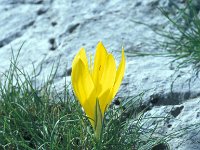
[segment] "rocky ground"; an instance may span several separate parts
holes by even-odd
[[[0,72],[3,73],[8,69],[12,52],[10,48],[14,49],[14,53],[16,54],[20,46],[24,43],[19,56],[19,65],[29,74],[33,73],[33,65],[36,69],[37,83],[42,83],[50,73],[53,66],[59,63],[59,67],[55,79],[55,85],[58,90],[62,91],[65,83],[65,79],[70,82],[71,62],[80,47],[85,47],[88,53],[94,53],[97,42],[101,40],[107,49],[115,55],[118,61],[120,58],[120,51],[123,44],[127,58],[126,72],[123,83],[117,97],[134,96],[144,91],[148,90],[143,97],[143,103],[152,108],[144,115],[151,116],[159,116],[168,114],[172,116],[170,119],[161,123],[163,134],[169,133],[191,125],[200,121],[200,81],[193,73],[191,66],[176,71],[176,64],[169,63],[175,58],[166,57],[144,56],[137,56],[133,57],[132,54],[136,52],[145,52],[152,53],[163,52],[163,49],[159,48],[158,45],[151,43],[153,39],[165,40],[159,36],[146,26],[136,23],[136,21],[142,22],[151,25],[151,27],[161,27],[165,28],[167,24],[167,20],[156,7],[165,7],[173,17],[176,13],[175,5],[182,6],[186,5],[184,0],[125,0],[127,1],[119,0],[112,1],[104,0],[95,0],[87,1],[81,0],[77,1],[73,0],[0,0],[0,9],[1,13],[0,18],[0,61]],[[200,149],[200,135],[197,130],[193,130],[170,142],[170,148],[178,150],[196,150]],[[151,121],[148,125],[151,127]]]

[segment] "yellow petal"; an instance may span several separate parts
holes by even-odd
[[[81,58],[84,63],[86,67],[87,68],[88,68],[88,64],[85,50],[84,48],[81,48],[74,58],[72,64],[72,72],[71,76],[72,80],[72,84],[73,88],[75,87],[74,84],[75,84],[77,80],[79,75],[78,71],[79,71],[77,67],[78,63],[78,62]],[[74,94],[75,92],[76,97],[80,99],[80,94],[76,92],[78,91],[74,89]]]
[[[126,64],[125,59],[124,50],[122,47],[122,57],[117,71],[116,76],[115,83],[111,94],[113,99],[119,89],[121,83],[124,76],[125,68],[125,62]]]
[[[85,50],[84,48],[81,48],[75,57],[72,64],[72,69],[74,65],[73,64],[80,58],[86,66],[87,69],[88,67],[88,62]]]
[[[111,89],[113,86],[115,81],[116,73],[116,65],[115,60],[112,54],[108,54],[107,56],[105,65],[102,75],[100,82],[101,93],[104,93],[107,89]]]
[[[72,84],[75,94],[83,108],[85,112],[88,117],[94,120],[95,107],[96,103],[95,98],[96,100],[96,90],[90,74],[87,65],[85,65],[84,61],[81,56],[77,56],[73,63],[72,70],[71,79],[72,77]],[[93,122],[90,119],[91,123]]]
[[[109,96],[111,89],[107,89],[106,91],[99,96],[99,101],[102,114],[102,117],[104,117],[105,112],[108,107],[109,107],[110,103],[109,102],[111,101]]]
[[[79,72],[78,68],[78,64],[80,57],[78,56],[76,57],[75,57],[72,63],[72,67],[71,80],[74,93],[78,99],[81,99],[81,95],[79,93],[77,88],[78,86],[77,87],[77,82],[75,82],[79,79],[79,75],[78,70]]]
[[[96,120],[95,116],[96,102],[96,91],[95,88],[91,94],[88,99],[83,105],[84,110],[89,119],[90,122],[93,128],[95,129],[95,118]]]
[[[98,89],[100,83],[99,82],[102,76],[103,71],[105,66],[106,59],[108,54],[102,42],[100,42],[97,44],[95,57],[94,62],[94,66],[92,76],[95,86],[96,88],[97,86],[97,93],[99,93],[100,92],[99,87]]]
[[[103,71],[102,77],[100,83],[100,89],[101,93],[98,95],[99,101],[100,99],[100,103],[101,111],[104,112],[105,110],[107,105],[109,105],[110,101],[110,99],[107,99],[108,95],[109,95],[110,91],[113,87],[115,81],[116,73],[116,67],[115,60],[112,54],[108,54],[106,61],[105,67]]]

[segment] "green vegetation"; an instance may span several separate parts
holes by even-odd
[[[199,71],[200,65],[200,6],[198,2],[194,0],[189,0],[185,1],[186,6],[179,7],[175,2],[171,1],[172,7],[170,10],[163,8],[158,8],[168,21],[169,22],[161,26],[158,26],[154,27],[150,24],[138,21],[133,21],[139,24],[143,24],[144,26],[148,27],[161,37],[162,40],[158,39],[151,39],[145,44],[153,45],[157,46],[160,49],[164,50],[164,52],[158,51],[160,52],[155,52],[151,53],[147,52],[131,52],[127,54],[130,56],[151,56],[172,57],[174,58],[172,62],[173,64],[174,62],[178,63],[177,68],[177,69],[191,65],[193,65],[194,72],[198,74],[200,70]]]
[[[163,14],[169,21],[170,25],[173,30],[168,30],[168,31],[161,29],[154,29],[158,34],[166,38],[166,39],[163,43],[162,41],[162,46],[170,52],[171,53],[167,56],[171,55],[175,57],[177,59],[173,60],[179,63],[178,68],[187,66],[193,64],[194,67],[196,71],[198,71],[200,66],[200,14],[199,16],[200,7],[194,2],[196,1],[189,0],[191,1],[187,1],[187,5],[183,8],[179,8],[178,6],[174,5],[176,9],[176,17],[172,17],[168,11],[162,8],[160,8],[160,9]]]
[[[45,84],[39,88],[36,88],[34,83],[35,79],[28,75],[17,67],[17,61],[18,53],[17,56],[12,58],[10,68],[3,76],[0,85],[0,149],[11,150],[15,150],[19,149],[28,150],[36,149],[45,150],[49,149],[54,150],[61,150],[65,149],[70,150],[89,149],[87,150],[96,149],[118,149],[123,150],[132,149],[143,150],[150,149],[156,145],[161,144],[165,142],[164,138],[159,138],[154,136],[155,129],[145,129],[142,122],[143,114],[138,112],[135,106],[136,106],[141,98],[141,95],[130,99],[126,99],[126,104],[120,104],[119,107],[112,105],[110,109],[107,111],[104,122],[104,128],[100,145],[96,148],[96,143],[93,131],[87,118],[84,114],[82,109],[78,102],[71,93],[67,85],[65,86],[64,95],[57,93],[53,86],[53,79],[54,73],[51,74]],[[138,115],[134,115],[136,111]]]

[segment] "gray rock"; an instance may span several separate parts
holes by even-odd
[[[144,117],[148,118],[149,117],[156,117],[161,119],[157,119],[157,123],[154,121],[150,119],[146,121],[144,126],[149,129],[153,129],[156,125],[158,130],[154,132],[164,136],[166,140],[169,140],[173,138],[173,140],[169,141],[170,147],[171,149],[182,150],[199,150],[200,148],[199,142],[200,142],[199,126],[200,126],[199,122],[200,120],[200,113],[199,109],[200,99],[196,98],[197,99],[191,99],[182,103],[182,104],[174,106],[173,105],[161,106],[157,106],[155,107],[151,110],[145,113]],[[167,118],[162,118],[165,117]]]
[[[128,96],[133,96],[142,91],[146,91],[143,98],[145,100],[144,103],[155,106],[160,105],[176,105],[181,103],[188,99],[198,97],[200,93],[200,82],[198,76],[195,75],[193,70],[191,66],[186,67],[178,70],[175,69],[177,64],[171,62],[175,59],[162,56],[164,57],[147,56],[143,57],[136,57],[128,58],[127,63],[127,70],[132,70],[126,72],[125,79],[122,84],[121,94],[119,91],[119,95],[123,95],[123,93],[130,95]]]
[[[161,53],[163,50],[153,43],[151,39],[155,39],[164,40],[164,38],[159,36],[146,26],[136,23],[141,22],[149,25],[153,28],[163,28],[172,29],[167,24],[167,20],[156,7],[163,7],[170,12],[168,13],[172,16],[176,14],[176,6],[183,7],[185,4],[183,0],[178,0],[174,1],[170,0],[128,0],[124,1],[120,0],[111,1],[103,0],[84,1],[64,0],[0,0],[0,9],[1,13],[0,18],[0,61],[0,72],[2,73],[9,69],[11,54],[11,46],[15,55],[22,44],[25,41],[19,56],[19,66],[33,76],[37,76],[36,81],[38,86],[46,80],[52,71],[52,67],[59,66],[54,80],[56,89],[60,92],[64,90],[65,80],[70,84],[71,63],[73,58],[81,47],[85,47],[88,53],[94,53],[97,42],[101,40],[107,49],[114,54],[119,63],[120,57],[120,51],[123,44],[127,58],[126,73],[120,90],[117,97],[134,96],[141,92],[145,91],[143,104],[151,107],[151,111],[146,113],[150,113],[159,109],[158,114],[165,114],[165,109],[169,110],[172,106],[180,108],[185,107],[181,110],[181,114],[177,116],[184,121],[188,119],[184,126],[190,125],[199,119],[195,118],[189,119],[192,114],[197,113],[198,105],[196,105],[189,100],[199,96],[200,92],[200,85],[198,77],[194,76],[191,66],[176,71],[176,64],[171,65],[172,58],[168,57],[140,56],[133,57],[129,55],[139,52],[152,53]],[[196,144],[192,144],[186,142],[178,149],[195,149]],[[174,124],[173,128],[180,129],[178,121],[174,120]],[[176,140],[176,145],[180,144],[185,137]],[[195,109],[186,111],[186,108],[193,107],[194,104]],[[173,112],[175,117],[177,113],[178,110]],[[35,74],[33,74],[33,65],[35,69]],[[168,128],[161,129],[168,132]]]

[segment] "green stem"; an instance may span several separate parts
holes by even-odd
[[[100,108],[99,101],[97,98],[96,102],[95,117],[95,127],[94,131],[95,133],[94,137],[95,135],[95,140],[96,144],[95,146],[96,150],[100,150],[101,148],[102,133],[103,121],[102,113]]]

